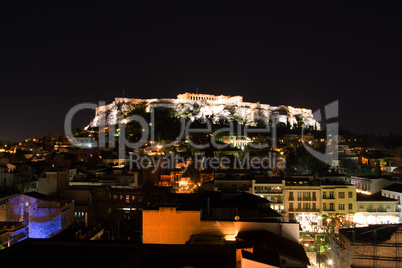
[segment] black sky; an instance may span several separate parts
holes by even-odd
[[[175,98],[177,94],[195,90],[196,85],[202,93],[242,95],[246,101],[310,108],[316,110],[335,100],[340,100],[340,122],[344,127],[360,133],[375,133],[402,132],[401,115],[402,4],[397,2],[368,4],[330,2],[282,1],[199,2],[169,3],[148,2],[140,5],[118,4],[111,2],[54,3],[47,5],[32,1],[27,3],[12,1],[1,4],[0,83],[1,92],[0,119],[0,140],[19,140],[29,137],[41,137],[50,132],[63,133],[64,116],[72,106],[82,102],[110,101],[121,96],[124,88],[126,97],[140,98],[167,97]],[[81,112],[74,122],[76,126],[84,127],[93,117],[93,111]]]

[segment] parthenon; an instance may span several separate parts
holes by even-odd
[[[219,95],[219,96],[207,94],[190,93],[186,92],[187,93],[177,95],[177,99],[184,100],[200,100],[219,101],[224,101],[234,103],[239,102],[243,102],[243,97],[241,96],[229,96]]]

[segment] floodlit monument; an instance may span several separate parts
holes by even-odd
[[[177,99],[162,98],[158,99],[117,98],[111,103],[103,106],[99,106],[96,110],[94,119],[89,123],[88,127],[98,127],[101,121],[108,125],[113,125],[118,123],[118,115],[124,115],[129,111],[130,106],[143,103],[148,111],[154,106],[162,106],[169,107],[175,110],[176,116],[190,119],[211,118],[215,122],[220,119],[236,120],[244,124],[255,125],[259,120],[264,119],[267,121],[272,121],[292,127],[303,125],[310,128],[316,129],[320,128],[319,124],[313,117],[312,110],[303,108],[296,108],[289,106],[271,106],[266,104],[243,102],[243,96],[231,96],[190,93],[178,94]]]

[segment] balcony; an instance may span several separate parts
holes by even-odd
[[[360,212],[397,212],[395,211],[391,211],[391,209],[389,209],[389,211],[386,210],[388,209],[368,209],[365,211],[358,211]]]
[[[289,208],[289,212],[294,212],[296,210],[293,208]]]
[[[316,197],[312,197],[312,201],[317,201],[317,198]]]
[[[335,199],[334,196],[323,196],[323,199]]]
[[[335,208],[330,208],[328,209],[323,209],[323,211],[335,211]]]
[[[303,201],[310,201],[313,199],[310,197],[303,197]]]
[[[258,194],[282,194],[282,190],[255,190],[255,193]]]
[[[320,210],[318,209],[306,208],[302,208],[300,209],[296,209],[296,212],[320,212]]]
[[[290,201],[294,201],[294,197],[289,197],[288,200]]]

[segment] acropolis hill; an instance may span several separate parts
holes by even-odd
[[[89,127],[98,127],[101,121],[105,120],[106,125],[113,125],[118,123],[117,118],[118,114],[125,114],[128,110],[130,105],[143,103],[147,103],[147,112],[154,105],[161,104],[166,105],[175,110],[177,116],[185,117],[190,119],[211,118],[218,120],[220,116],[229,119],[234,119],[244,124],[255,125],[259,115],[271,121],[274,120],[280,124],[288,125],[292,127],[302,123],[306,127],[319,129],[319,124],[313,117],[312,110],[303,108],[296,108],[289,106],[271,106],[266,104],[243,102],[243,96],[232,96],[201,94],[190,93],[178,94],[177,99],[162,98],[158,99],[115,98],[112,103],[102,106],[100,106],[96,109],[95,118],[90,122]]]

